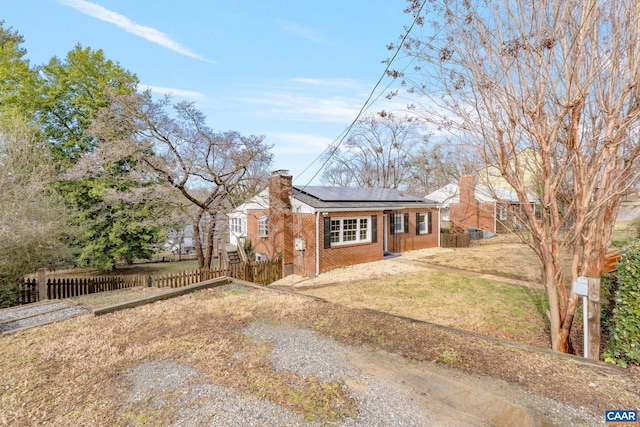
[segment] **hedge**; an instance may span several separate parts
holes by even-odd
[[[604,354],[604,360],[624,366],[631,364],[640,365],[640,240],[635,240],[622,249],[621,259],[618,263],[618,272],[617,289],[615,295],[615,304],[610,321],[611,321],[610,337],[607,350]]]

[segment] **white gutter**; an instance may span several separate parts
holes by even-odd
[[[319,247],[320,238],[319,237],[319,222],[320,212],[316,211],[315,238],[315,267],[316,272],[315,273],[317,277],[320,274],[319,269],[320,269],[319,262],[320,258]]]

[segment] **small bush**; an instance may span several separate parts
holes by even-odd
[[[604,360],[625,366],[629,364],[640,364],[640,240],[635,240],[623,249],[621,259],[618,264],[618,271],[617,290],[615,294],[615,304],[610,321],[611,325],[610,332],[610,337],[607,350],[604,355]]]
[[[20,288],[19,284],[6,279],[0,274],[0,308],[6,308],[17,304]]]

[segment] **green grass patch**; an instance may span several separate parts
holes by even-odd
[[[170,273],[176,273],[186,271],[192,271],[198,269],[198,263],[194,260],[188,261],[150,263],[144,264],[139,264],[120,266],[110,272],[106,273],[91,269],[74,269],[51,271],[47,271],[47,277],[82,278],[86,277],[109,276],[142,275],[162,275]]]

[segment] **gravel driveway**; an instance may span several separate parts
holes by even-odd
[[[344,385],[357,405],[357,417],[335,424],[346,427],[383,426],[530,426],[601,425],[601,420],[591,418],[581,411],[560,404],[554,401],[529,394],[514,386],[499,380],[475,377],[428,363],[410,362],[398,356],[364,348],[346,347],[306,329],[255,322],[244,329],[243,333],[259,342],[266,339],[272,343],[271,361],[276,370],[289,370],[301,376],[314,375],[323,382],[336,381]],[[169,361],[149,361],[138,366],[126,375],[132,389],[130,402],[148,400],[159,410],[168,405],[180,408],[175,426],[312,426],[321,425],[305,419],[304,415],[290,411],[264,399],[239,393],[232,388],[207,382],[203,374],[188,366]]]

